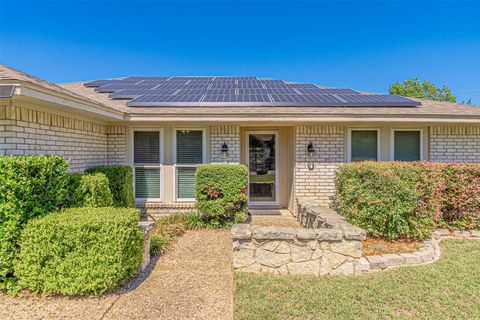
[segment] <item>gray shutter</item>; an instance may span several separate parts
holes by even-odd
[[[191,168],[177,167],[177,198],[195,198],[195,176],[196,168]]]
[[[420,160],[420,131],[394,131],[394,160],[401,161],[416,161]]]
[[[135,198],[160,198],[160,168],[149,168],[135,167]]]
[[[377,160],[377,142],[377,131],[371,130],[356,130],[351,132],[351,155],[352,161]]]
[[[183,130],[178,130],[176,133],[176,162],[179,164],[199,164],[203,162],[203,131]]]
[[[160,137],[158,131],[134,131],[134,163],[141,164],[159,164],[160,160],[159,147],[160,149],[159,142]]]

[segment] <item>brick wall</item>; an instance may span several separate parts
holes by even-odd
[[[110,165],[122,165],[126,164],[126,126],[107,126],[107,163]]]
[[[236,125],[224,125],[220,126],[210,126],[210,163],[234,163],[236,164],[240,162],[240,127]],[[221,148],[224,143],[226,143],[228,147],[228,155],[226,159],[222,157]]]
[[[340,163],[344,162],[344,145],[343,128],[339,126],[300,126],[296,128],[296,148],[295,181],[295,194],[296,198],[312,198],[325,205],[330,204],[335,192],[335,171]],[[316,151],[313,157],[309,157],[307,153],[307,146],[311,141]]]
[[[36,110],[33,106],[26,104],[14,105],[0,106],[0,154],[13,155],[33,155],[37,154],[50,155],[62,155],[68,160],[70,171],[80,172],[91,166],[108,164],[109,156],[113,161],[118,155],[122,159],[118,162],[125,162],[125,142],[123,137],[123,146],[121,141],[120,134],[116,134],[109,139],[107,132],[108,128],[103,124]],[[108,144],[109,140],[115,141],[115,146],[119,149],[114,151],[114,146],[109,151]]]
[[[435,126],[430,128],[430,161],[439,162],[480,162],[480,126]]]

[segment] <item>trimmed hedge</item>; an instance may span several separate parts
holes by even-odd
[[[235,223],[244,222],[248,216],[247,201],[248,171],[244,165],[222,164],[205,164],[198,166],[195,177],[196,207],[208,224],[215,226],[219,226],[235,222]]]
[[[430,169],[435,172],[436,192],[437,205],[436,216],[440,226],[445,226],[460,229],[476,229],[480,228],[480,164],[439,164]]]
[[[113,196],[113,206],[118,207],[134,207],[135,205],[134,195],[133,188],[133,172],[131,167],[129,166],[111,165],[113,166],[102,166],[92,167],[86,170],[87,173],[102,173],[106,175],[108,179],[109,183],[109,187]]]
[[[418,162],[357,162],[342,165],[337,173],[337,190],[335,206],[339,213],[347,217],[351,223],[366,229],[368,233],[374,236],[396,239],[400,238],[423,239],[429,235],[435,227],[466,228],[478,228],[480,224],[480,164],[453,164]]]
[[[52,213],[44,217],[30,221],[22,231],[20,241],[20,252],[15,263],[15,272],[21,286],[38,293],[73,295],[98,295],[113,290],[130,278],[134,277],[143,259],[143,235],[138,226],[140,214],[137,209],[109,208],[72,208],[64,211]]]
[[[63,196],[63,200],[61,206],[63,208],[79,207],[82,206],[83,202],[80,191],[80,187],[83,175],[84,174],[78,173],[67,173],[65,176],[64,192]]]
[[[79,193],[82,200],[82,205],[88,207],[105,207],[112,206],[113,198],[108,185],[108,180],[106,176],[102,173],[97,173],[93,174],[84,174],[81,179]]]
[[[0,288],[10,290],[14,288],[15,282],[13,275],[13,262],[16,257],[18,249],[17,241],[24,224],[29,220],[47,213],[58,208],[61,204],[63,195],[64,178],[68,165],[62,156],[0,156]]]

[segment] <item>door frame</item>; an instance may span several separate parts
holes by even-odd
[[[247,166],[248,174],[248,181],[247,190],[248,200],[248,204],[261,206],[278,206],[280,202],[279,185],[279,174],[280,170],[279,163],[280,146],[279,139],[279,130],[248,130],[243,134],[245,134],[244,151],[244,158]],[[273,134],[275,137],[275,201],[250,201],[250,169],[249,140],[249,134]]]

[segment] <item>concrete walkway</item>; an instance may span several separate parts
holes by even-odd
[[[231,238],[228,230],[201,230],[188,232],[180,238],[170,251],[159,259],[151,273],[138,287],[125,293],[117,294],[112,294],[102,298],[68,298],[60,297],[34,298],[30,296],[13,298],[5,295],[0,295],[0,319],[227,319],[233,319],[233,311],[234,281],[231,265]]]

